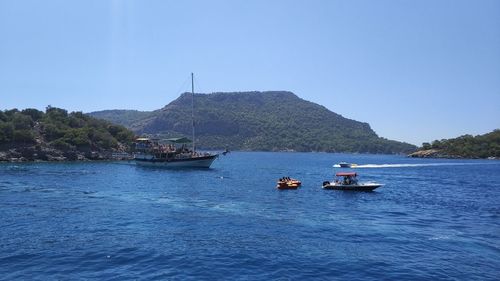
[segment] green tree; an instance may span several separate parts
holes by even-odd
[[[32,118],[28,115],[25,115],[21,113],[17,112],[13,114],[12,118],[12,122],[16,130],[28,130],[33,126],[33,122]]]
[[[437,140],[436,140],[432,142],[432,148],[437,149],[438,149],[442,148],[443,144],[441,141]]]
[[[28,144],[32,144],[36,143],[35,137],[32,131],[28,130],[15,130],[13,134],[13,141],[17,143],[21,143],[25,145]]]
[[[64,130],[60,129],[55,125],[51,123],[45,123],[43,126],[43,130],[45,137],[48,141],[52,141],[55,140],[64,136],[65,132]]]
[[[58,139],[53,141],[50,143],[50,146],[55,148],[58,149],[65,151],[71,150],[73,147],[62,139]]]
[[[0,111],[0,121],[8,121],[8,118],[6,114],[2,111]]]
[[[119,141],[124,143],[127,144],[131,144],[135,139],[135,134],[132,132],[128,130],[121,130],[123,131],[118,132],[115,138]]]
[[[0,144],[5,144],[10,142],[13,140],[14,128],[13,124],[10,122],[6,122],[0,121]]]
[[[86,124],[85,120],[83,120],[74,116],[70,115],[68,125],[72,128],[81,128],[85,126]]]
[[[64,141],[77,147],[82,148],[89,148],[91,144],[91,142],[89,138],[88,137],[87,130],[81,128],[79,129],[71,129],[67,130],[63,138]]]
[[[49,105],[46,109],[46,114],[47,118],[54,120],[60,121],[62,122],[66,121],[67,115],[68,117],[68,113],[66,110],[54,107],[52,107]]]
[[[70,152],[74,154],[75,150],[87,152],[94,150],[102,150],[114,148],[118,148],[118,142],[117,138],[125,145],[129,145],[134,133],[121,126],[114,125],[104,120],[99,120],[86,115],[81,112],[75,112],[69,113],[64,109],[48,106],[45,113],[32,108],[25,109],[21,111],[14,109],[4,111],[0,111],[0,149],[15,149],[29,145],[30,146],[36,145],[40,147],[47,146]]]
[[[98,144],[97,145],[105,149],[114,148],[112,147],[117,147],[118,144],[116,140],[109,132],[103,130],[99,130],[94,132],[94,136],[93,141],[94,141]]]
[[[11,120],[12,116],[16,113],[20,111],[19,110],[15,108],[10,110],[5,110],[4,113],[7,117],[7,120]]]
[[[422,149],[426,150],[431,149],[431,144],[427,142],[423,142],[425,143],[422,143]]]
[[[37,121],[41,119],[42,118],[44,114],[43,112],[36,109],[30,108],[28,108],[23,110],[20,112],[24,115],[30,116],[33,121]]]

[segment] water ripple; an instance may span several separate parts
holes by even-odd
[[[368,155],[280,153],[239,153],[235,152],[209,170],[170,171],[109,163],[70,163],[0,164],[0,280],[48,279],[53,280],[81,279],[116,280],[130,279],[151,280],[408,280],[496,280],[500,268],[499,257],[500,177],[500,165],[489,161],[411,159],[394,156]],[[342,162],[377,165],[376,169],[358,169],[363,179],[379,181],[387,184],[373,193],[340,192],[321,189],[321,181],[332,178],[332,164]],[[303,187],[294,191],[278,191],[275,187],[276,179],[285,175],[301,178]],[[484,180],[480,186],[469,177],[473,173]]]

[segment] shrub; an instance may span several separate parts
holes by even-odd
[[[15,130],[13,136],[13,140],[16,142],[26,144],[31,144],[36,143],[35,137],[33,133],[34,132],[32,132],[28,130]]]
[[[41,119],[42,118],[44,114],[43,112],[36,109],[30,108],[28,108],[21,111],[21,112],[23,115],[30,116],[33,121],[37,121]]]
[[[6,114],[2,111],[0,111],[0,121],[5,121],[9,120],[6,118],[8,118]]]
[[[116,135],[116,139],[121,142],[126,143],[131,143],[134,141],[135,137],[134,133],[128,130],[123,130]]]
[[[8,143],[12,141],[13,139],[14,128],[13,123],[0,121],[0,144]]]
[[[50,146],[55,148],[58,149],[65,151],[71,150],[73,147],[62,139],[58,139],[53,141],[50,143]]]
[[[66,119],[68,115],[67,111],[66,110],[54,107],[48,106],[46,109],[46,117],[53,120],[58,120],[64,122]]]
[[[56,125],[48,123],[43,126],[43,130],[45,135],[45,138],[49,141],[51,141],[59,138],[63,136],[64,136],[65,132],[57,127]]]
[[[26,130],[30,129],[33,125],[33,121],[31,117],[29,115],[25,115],[18,112],[16,112],[12,117],[12,122],[16,130]]]
[[[68,123],[71,128],[81,128],[85,126],[85,121],[76,117],[72,116],[69,117],[69,121]]]
[[[78,147],[88,147],[91,145],[91,141],[88,136],[87,132],[88,131],[82,128],[81,128],[79,129],[69,129],[65,134],[63,140],[68,143],[69,143]]]

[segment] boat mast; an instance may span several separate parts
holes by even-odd
[[[193,154],[195,151],[195,131],[194,114],[194,75],[195,74],[191,73],[192,91],[192,148]]]

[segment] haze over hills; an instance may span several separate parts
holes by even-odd
[[[381,138],[371,129],[369,124],[345,118],[320,105],[301,99],[291,92],[281,91],[270,91],[268,92],[235,92],[227,93],[195,94],[195,119],[197,147],[209,149],[280,151],[284,150],[305,151],[380,153],[406,153],[414,151],[416,147],[410,144]],[[191,136],[191,93],[185,93],[161,109],[150,112],[143,112],[132,110],[108,110],[89,113],[95,117],[105,119],[127,127],[138,134],[160,135],[166,137]]]

